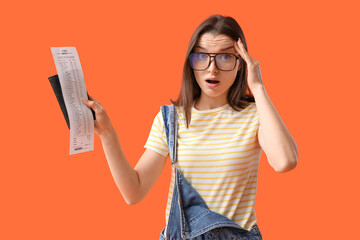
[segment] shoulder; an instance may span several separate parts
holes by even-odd
[[[245,108],[256,108],[256,103],[254,102],[248,102],[248,106]]]
[[[243,106],[242,108],[238,107],[235,109],[230,106],[228,108],[233,114],[237,114],[241,115],[246,114],[257,114],[257,110],[255,102],[248,102],[247,105]]]
[[[163,126],[164,122],[167,122],[167,119],[171,116],[170,113],[173,110],[174,106],[173,104],[168,104],[170,105],[161,105],[158,114],[156,116],[157,119]],[[182,114],[182,107],[175,106],[176,113],[178,116]]]
[[[158,114],[162,114],[162,115],[165,119],[168,115],[169,116],[170,111],[174,108],[175,108],[176,113],[178,116],[183,114],[184,113],[184,109],[183,106],[176,106],[172,104],[168,105],[162,105],[160,108],[160,113]]]
[[[256,103],[252,102],[244,109],[244,113],[248,115],[250,117],[254,119],[258,119],[258,113]]]
[[[257,111],[256,103],[252,102],[249,102],[248,106],[244,109],[246,112],[256,113]]]

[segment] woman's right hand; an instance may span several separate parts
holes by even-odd
[[[113,130],[113,127],[109,118],[105,110],[99,102],[95,99],[89,95],[90,100],[86,99],[87,98],[82,98],[83,103],[88,107],[92,109],[95,113],[95,116],[96,120],[94,120],[94,129],[95,133],[99,135],[101,137],[105,132]]]

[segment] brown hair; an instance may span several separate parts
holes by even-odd
[[[200,96],[201,90],[196,81],[193,71],[190,66],[189,60],[189,56],[194,50],[199,38],[205,33],[212,33],[213,35],[222,34],[229,36],[236,41],[240,38],[245,47],[246,50],[248,50],[244,34],[238,23],[232,17],[217,15],[212,15],[205,20],[197,27],[190,40],[183,69],[182,84],[178,98],[176,101],[170,100],[175,106],[182,106],[185,112],[186,126],[188,129],[191,119],[191,109],[194,103]],[[234,110],[239,111],[243,109],[249,105],[249,102],[255,102],[254,98],[247,84],[247,66],[245,61],[241,59],[241,67],[238,71],[234,82],[228,92],[227,99],[228,103]]]

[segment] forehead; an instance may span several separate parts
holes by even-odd
[[[195,50],[201,51],[204,50],[210,52],[217,52],[225,50],[227,50],[231,51],[231,50],[235,51],[234,46],[234,40],[228,36],[223,34],[214,35],[210,33],[206,33],[199,37],[197,44],[196,43]]]

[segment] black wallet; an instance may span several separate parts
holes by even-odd
[[[58,102],[60,106],[62,112],[68,127],[70,130],[70,124],[67,110],[65,104],[64,100],[58,75],[54,75],[49,77],[48,78],[55,94]],[[95,116],[95,112],[91,109],[90,110],[92,111],[93,119],[96,120]],[[89,100],[89,96],[87,92],[87,94]]]

